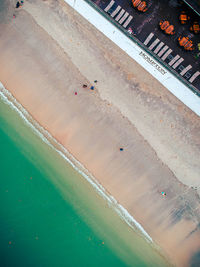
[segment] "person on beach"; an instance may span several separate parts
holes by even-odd
[[[20,7],[20,3],[21,2],[17,1],[16,6],[16,8],[19,8]]]

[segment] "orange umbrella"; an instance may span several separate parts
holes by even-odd
[[[183,46],[185,50],[193,50],[194,49],[193,46],[193,42],[191,40],[190,41],[188,37],[179,37],[178,41],[179,41],[180,46]]]
[[[174,34],[175,33],[174,30],[174,26],[172,25],[170,25],[169,21],[160,21],[159,25],[160,25],[161,30],[165,31],[166,34]]]
[[[174,31],[174,27],[175,26],[172,25],[168,26],[165,30],[165,31],[167,34],[171,34],[171,35],[175,33]]]
[[[146,6],[147,8],[147,5],[145,1],[137,0],[132,0],[133,6],[137,8],[138,10],[142,12],[146,12],[147,10]]]
[[[196,34],[198,34],[200,31],[200,27],[198,23],[199,22],[194,22],[194,23],[190,28],[190,30],[194,32]]]
[[[160,26],[161,30],[164,30],[170,25],[168,21],[165,21],[161,23]]]

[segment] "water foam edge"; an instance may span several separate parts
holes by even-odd
[[[109,194],[106,190],[86,168],[63,146],[46,130],[36,121],[32,117],[28,112],[14,97],[3,85],[0,81],[0,97],[4,103],[8,105],[19,114],[19,115],[30,128],[48,145],[53,149],[65,160],[80,174],[91,184],[98,194],[105,199],[110,207],[114,209],[117,213],[133,230],[138,232],[148,242],[155,245],[155,244],[149,234],[145,230],[140,223],[136,221],[134,217],[121,205],[117,201],[113,196]],[[53,143],[57,145],[55,147]]]

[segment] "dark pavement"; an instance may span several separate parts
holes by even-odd
[[[198,49],[198,43],[200,43],[200,33],[196,35],[189,30],[191,24],[194,20],[200,22],[200,17],[193,11],[189,9],[184,3],[182,4],[177,0],[146,0],[149,9],[143,14],[133,7],[131,0],[115,0],[115,2],[110,9],[106,13],[104,10],[112,0],[92,0],[96,5],[114,21],[121,25],[116,20],[117,16],[121,10],[112,18],[111,15],[114,10],[120,5],[122,9],[129,13],[133,18],[130,23],[125,29],[127,32],[130,26],[134,33],[133,37],[143,43],[149,35],[151,33],[155,34],[150,41],[145,47],[149,49],[150,46],[158,37],[159,41],[151,51],[154,56],[156,56],[154,51],[159,44],[163,41],[163,48],[166,44],[172,51],[165,60],[161,60],[165,66],[167,65],[169,69],[176,72],[181,79],[186,81],[193,89],[200,94],[200,75],[198,75],[198,71],[200,71],[200,57],[196,55],[200,52]],[[175,34],[169,36],[159,29],[159,22],[164,19],[169,21],[175,27]],[[179,46],[178,41],[179,36],[189,37],[193,42],[195,49],[192,51],[187,51],[183,48]],[[182,10],[185,10],[191,18],[187,25],[182,25],[179,20],[179,16]],[[182,62],[173,68],[168,63],[178,54],[180,60],[182,57]],[[191,65],[190,69],[183,75],[179,74],[189,65]],[[196,73],[197,77],[192,81],[191,77]],[[123,22],[121,26],[123,29]]]

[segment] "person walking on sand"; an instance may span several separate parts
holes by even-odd
[[[20,3],[21,2],[17,1],[16,6],[16,8],[19,8],[20,7]]]

